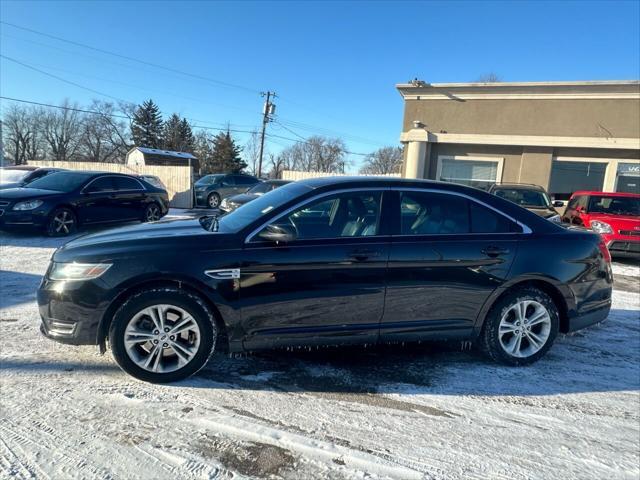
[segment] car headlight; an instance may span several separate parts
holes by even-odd
[[[13,207],[13,210],[17,210],[21,211],[32,210],[36,208],[37,208],[43,204],[43,200],[27,200],[29,201],[24,201],[16,203]]]
[[[561,223],[561,216],[558,214],[552,216],[547,218],[547,220],[553,222],[557,223]]]
[[[224,207],[228,206],[229,203],[227,199],[225,199],[227,198],[223,199],[220,206],[224,208]]]
[[[113,264],[101,263],[96,264],[72,263],[58,263],[54,262],[49,273],[49,278],[53,280],[89,280],[98,278],[106,272]]]
[[[604,234],[613,233],[612,227],[607,223],[600,221],[596,220],[592,220],[590,225],[592,230],[597,233]]]

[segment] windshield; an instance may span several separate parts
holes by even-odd
[[[231,231],[236,232],[246,227],[262,216],[276,209],[298,196],[311,190],[310,187],[296,183],[291,183],[279,188],[275,189],[261,196],[255,200],[241,206],[232,212],[220,217],[219,222],[219,228],[223,231]]]
[[[640,197],[629,197],[607,196],[592,196],[589,201],[588,210],[589,213],[601,213],[615,215],[623,215],[640,216]]]
[[[247,191],[247,193],[252,194],[263,194],[268,192],[275,187],[274,186],[274,185],[270,183],[264,182],[260,182]]]
[[[531,190],[511,188],[499,188],[494,191],[495,195],[510,201],[524,207],[545,208],[550,205],[550,200],[545,192],[538,190]]]
[[[207,175],[195,182],[195,185],[208,185],[216,183],[223,175]]]
[[[0,172],[0,184],[13,183],[18,183],[23,181],[32,171],[30,170],[16,170],[2,169]]]
[[[33,188],[63,192],[70,192],[81,186],[91,175],[86,173],[66,172],[57,172],[41,178],[29,183],[29,188]]]

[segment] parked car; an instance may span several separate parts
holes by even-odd
[[[640,258],[640,194],[626,193],[613,193],[593,191],[577,191],[571,196],[562,219],[564,223],[582,226],[600,234],[606,243],[612,256]]]
[[[202,368],[218,344],[233,353],[279,347],[448,339],[474,341],[490,358],[508,365],[527,365],[544,356],[559,332],[570,332],[606,319],[611,306],[612,278],[609,253],[601,237],[591,232],[564,228],[494,195],[462,185],[395,178],[334,177],[302,180],[285,185],[224,216],[205,216],[199,219],[174,219],[87,235],[71,241],[55,252],[37,294],[44,335],[64,343],[108,345],[121,368],[135,377],[150,382],[171,382],[187,377]]]
[[[65,169],[49,167],[40,167],[24,165],[0,168],[0,190],[3,189],[22,187],[37,179],[55,172],[63,171]]]
[[[166,187],[159,177],[154,175],[144,174],[138,175],[138,179],[139,178],[150,184],[155,187],[167,191]]]
[[[28,227],[42,230],[51,236],[64,236],[75,232],[78,226],[99,223],[113,223],[137,220],[146,221],[158,220],[167,213],[169,204],[167,192],[133,176],[121,174],[81,171],[65,171],[51,174],[29,183],[27,187],[8,189],[0,191],[0,229],[11,229]]]
[[[564,202],[560,201],[551,201],[549,196],[545,189],[539,185],[514,183],[502,183],[492,185],[488,191],[497,196],[513,202],[548,220],[557,222],[561,222],[561,216],[555,207],[560,207],[564,206]]]
[[[250,188],[260,181],[255,177],[243,174],[214,174],[204,176],[196,182],[194,186],[195,194],[195,206],[206,206],[210,208],[218,208],[224,198],[246,192]]]
[[[220,210],[226,212],[230,212],[268,192],[291,182],[288,180],[265,180],[267,181],[260,182],[256,184],[245,193],[225,198],[220,205]]]

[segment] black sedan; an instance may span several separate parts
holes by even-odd
[[[37,295],[44,335],[70,344],[109,344],[117,363],[132,376],[151,382],[169,382],[187,377],[203,367],[217,345],[236,352],[278,347],[410,341],[441,339],[473,341],[493,360],[509,365],[527,365],[544,356],[559,332],[572,332],[607,318],[611,306],[612,278],[609,253],[598,234],[568,230],[497,196],[461,185],[413,180],[345,177],[299,181],[283,186],[222,217],[167,220],[139,226],[124,227],[75,239],[56,251]]]
[[[50,167],[40,167],[24,165],[0,168],[0,189],[16,188],[24,186],[35,180],[43,177],[52,173],[63,171],[65,169]]]
[[[230,212],[247,203],[273,190],[289,183],[289,180],[266,180],[255,185],[245,193],[226,198],[222,201],[219,208],[224,212]]]
[[[167,192],[151,185],[143,180],[128,175],[111,173],[75,171],[65,171],[51,174],[30,183],[24,188],[7,189],[0,191],[0,228],[7,230],[26,227],[39,229],[52,236],[63,236],[71,234],[81,225],[124,222],[136,220],[143,221],[153,221],[158,220],[167,213],[169,204]]]

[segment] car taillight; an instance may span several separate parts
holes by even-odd
[[[604,259],[607,263],[611,263],[612,258],[607,246],[604,240],[600,240],[599,244],[598,242],[598,247],[602,254]]]

